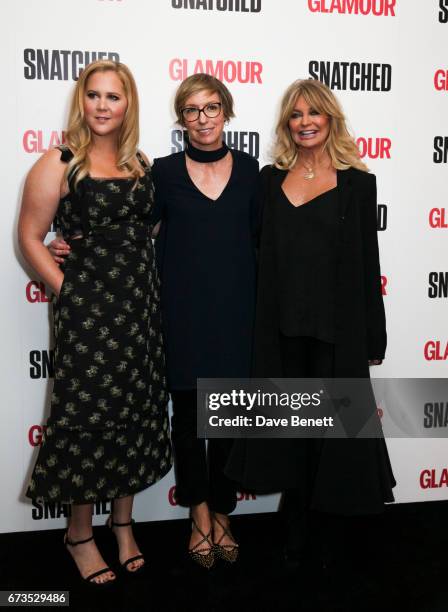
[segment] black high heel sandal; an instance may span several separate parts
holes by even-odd
[[[210,569],[214,564],[214,547],[209,538],[211,537],[212,529],[206,534],[199,528],[194,519],[192,519],[192,530],[196,529],[202,537],[200,541],[188,550],[191,560],[206,569]],[[209,544],[209,548],[201,548],[201,545],[206,542]]]
[[[114,583],[116,579],[115,575],[113,571],[110,567],[106,566],[106,567],[91,574],[86,577],[84,577],[80,574],[81,579],[87,584],[95,588],[104,588],[109,586]],[[64,544],[67,549],[69,546],[73,547],[87,543],[95,539],[93,535],[87,539],[81,540],[75,542],[69,539],[68,534],[68,528],[64,535]],[[93,579],[108,572],[110,572],[114,574],[114,578],[111,579],[104,582],[97,582]]]
[[[123,571],[128,575],[141,575],[145,567],[145,560],[143,554],[138,554],[128,559],[122,563],[120,561],[120,566]],[[126,527],[131,526],[136,522],[132,518],[131,521],[124,523],[117,523],[113,521],[112,515],[109,515],[106,524],[112,531],[114,527]],[[129,565],[134,562],[140,560],[140,559],[144,561],[144,563],[134,570],[128,569]]]
[[[223,530],[223,532],[221,536],[217,542],[213,544],[216,556],[230,563],[236,562],[239,552],[239,545],[235,540],[229,528],[222,524],[220,520],[214,514],[213,518]],[[232,544],[221,544],[221,542],[225,536],[229,537],[234,543]]]

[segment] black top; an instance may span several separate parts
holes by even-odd
[[[292,205],[279,184],[276,190],[278,212],[278,235],[282,239],[276,244],[278,266],[279,326],[281,333],[287,336],[309,336],[328,342],[334,342],[335,279],[336,273],[336,246],[338,221],[337,198],[337,188],[332,189],[297,207]]]
[[[107,236],[109,240],[119,240],[129,234],[130,239],[142,238],[146,241],[152,230],[150,223],[153,214],[153,183],[149,166],[142,157],[141,153],[137,152],[136,156],[144,172],[134,189],[135,177],[93,178],[88,174],[75,186],[74,182],[75,176],[68,176],[69,193],[61,198],[54,222],[55,226],[65,239],[71,238],[77,235],[86,237],[92,233],[98,236]],[[73,157],[72,151],[66,147],[61,147],[61,161],[68,164]],[[113,207],[101,191],[106,190],[108,197],[118,201],[117,206]],[[125,204],[121,203],[124,198]]]
[[[214,201],[205,196],[195,185],[188,174],[184,151],[154,161],[153,170],[156,194],[156,212],[153,220],[163,219],[156,245],[156,250],[162,285],[162,309],[166,348],[168,381],[171,389],[195,389],[197,377],[248,377],[250,373],[255,297],[255,235],[258,229],[259,189],[258,162],[247,154],[232,149],[233,166],[229,182],[218,199]]]
[[[337,171],[337,187],[336,192],[337,218],[335,258],[335,378],[369,377],[368,359],[384,359],[387,340],[378,251],[376,182],[375,176],[361,170],[350,168]],[[259,378],[284,376],[280,349],[278,269],[277,256],[277,246],[283,241],[283,228],[279,230],[279,204],[285,205],[277,194],[288,172],[267,165],[261,173],[264,208],[259,255],[258,292],[254,341],[254,375]],[[290,211],[301,213],[304,209]]]

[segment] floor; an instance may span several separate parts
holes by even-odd
[[[284,565],[282,551],[281,525],[277,514],[236,516],[232,521],[233,530],[241,546],[240,559],[233,565],[220,561],[210,572],[190,563],[185,551],[190,525],[185,520],[138,524],[135,534],[147,559],[147,571],[143,577],[131,579],[121,575],[113,587],[100,593],[81,583],[72,560],[62,547],[62,531],[51,531],[0,535],[0,590],[70,590],[70,610],[93,611],[97,610],[173,612],[194,611],[269,611],[326,612],[355,610],[359,612],[401,610],[408,612],[440,612],[448,610],[448,528],[448,501],[390,506],[382,517],[357,519],[344,526],[339,534],[340,548],[326,568],[318,559],[310,559],[294,567]],[[97,542],[106,559],[112,563],[116,555],[115,543],[104,526],[95,530]]]

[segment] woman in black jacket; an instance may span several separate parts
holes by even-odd
[[[348,132],[340,105],[329,88],[315,80],[298,80],[285,92],[277,126],[273,165],[263,168],[264,215],[261,240],[254,355],[254,377],[262,378],[369,378],[369,365],[379,365],[384,357],[386,345],[385,313],[382,298],[376,220],[376,181],[361,160],[355,142]],[[384,439],[380,437],[367,439],[254,439],[237,441],[226,472],[247,488],[263,492],[284,490],[283,509],[291,547],[301,548],[305,540],[311,509],[339,515],[371,514],[381,511],[385,502],[393,501],[392,488],[395,484]]]

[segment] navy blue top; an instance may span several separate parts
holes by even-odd
[[[188,174],[184,151],[155,160],[152,169],[156,195],[154,222],[161,218],[162,224],[156,243],[156,252],[162,286],[162,313],[166,347],[168,381],[170,389],[195,389],[197,378],[250,377],[253,325],[254,321],[256,268],[255,252],[259,215],[259,185],[258,162],[246,153],[232,149],[233,165],[229,182],[218,199],[214,201],[205,196],[195,185]]]

